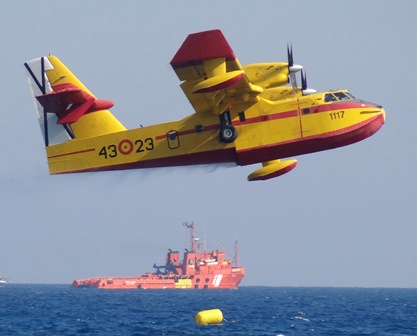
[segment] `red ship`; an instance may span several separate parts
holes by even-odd
[[[226,258],[226,253],[222,250],[218,250],[206,252],[203,246],[204,244],[203,239],[194,237],[194,223],[183,223],[190,231],[191,250],[186,249],[182,261],[180,261],[180,252],[169,250],[166,257],[166,264],[163,266],[153,266],[157,272],[129,277],[96,277],[79,280],[75,280],[71,287],[76,288],[122,289],[185,289],[189,288],[202,289],[236,289],[243,278],[245,273],[244,268],[239,266],[238,256],[237,241],[235,244],[235,251],[234,266],[233,260]]]

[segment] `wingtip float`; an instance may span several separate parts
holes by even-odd
[[[338,90],[318,92],[307,87],[307,80],[301,66],[294,63],[292,48],[287,46],[287,62],[256,63],[242,66],[220,30],[210,30],[189,35],[173,58],[170,63],[181,83],[181,88],[196,112],[182,120],[128,130],[117,120],[109,110],[113,105],[111,101],[97,99],[57,57],[49,55],[25,63],[45,144],[50,173],[54,174],[222,163],[234,163],[241,166],[261,163],[262,167],[248,176],[249,181],[266,180],[286,173],[294,168],[297,161],[282,159],[348,145],[363,140],[378,131],[385,122],[385,112],[382,106],[366,102],[356,98],[347,90]],[[297,74],[301,71],[301,88],[297,84]]]

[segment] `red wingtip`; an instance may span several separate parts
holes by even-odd
[[[107,110],[114,106],[114,102],[113,102],[109,100],[102,100],[96,99],[93,104],[88,111],[89,112],[93,112],[101,110]]]
[[[227,60],[234,60],[236,57],[232,49],[225,38],[221,30],[215,29],[217,30],[211,30],[190,34],[183,43],[178,51],[175,55],[170,63],[174,69],[194,65],[195,62],[200,62],[204,60],[223,57]]]

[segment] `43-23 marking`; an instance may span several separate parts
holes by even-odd
[[[135,151],[135,153],[139,153],[147,151],[150,151],[154,149],[154,140],[151,138],[147,138],[145,139],[137,139],[134,143],[128,139],[121,140],[118,144],[112,144],[102,147],[99,152],[99,156],[103,156],[105,159],[112,158],[116,158],[119,154],[124,155],[128,155]]]

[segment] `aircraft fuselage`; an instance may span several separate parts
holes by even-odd
[[[339,90],[281,99],[276,101],[260,97],[258,102],[245,110],[240,110],[238,106],[233,106],[229,109],[231,125],[237,130],[237,138],[229,144],[219,140],[220,121],[218,114],[194,113],[182,120],[88,138],[71,140],[61,144],[46,146],[49,165],[51,174],[79,172],[174,166],[231,162],[240,165],[245,165],[320,151],[348,145],[366,138],[375,133],[384,124],[385,112],[381,106],[361,101],[352,97],[346,90]],[[338,95],[345,97],[338,100]]]

